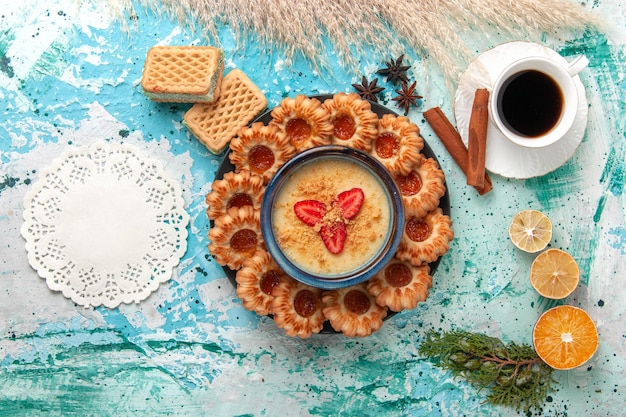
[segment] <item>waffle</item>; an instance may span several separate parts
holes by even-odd
[[[209,46],[153,46],[148,52],[143,71],[142,80],[143,93],[150,99],[159,102],[214,102],[219,94],[219,87],[222,77],[224,65],[224,54],[221,49]]]
[[[196,103],[184,114],[184,123],[197,138],[201,142],[212,152],[216,154],[221,153],[238,131],[250,123],[257,114],[267,106],[267,99],[259,88],[241,71],[233,68],[223,79],[221,83],[221,90],[219,98],[214,103]]]

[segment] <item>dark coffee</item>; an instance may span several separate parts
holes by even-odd
[[[526,70],[513,75],[503,84],[498,97],[498,109],[501,119],[508,128],[520,135],[531,138],[540,136],[548,132],[556,125],[560,118],[563,105],[563,95],[558,85],[554,79],[545,73],[534,70]]]

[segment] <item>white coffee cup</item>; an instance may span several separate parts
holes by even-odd
[[[590,61],[582,54],[570,63],[563,61],[538,56],[526,57],[516,61],[504,69],[495,80],[490,96],[489,109],[491,121],[506,138],[517,145],[530,148],[539,148],[553,144],[565,137],[575,121],[578,109],[578,93],[574,78]]]

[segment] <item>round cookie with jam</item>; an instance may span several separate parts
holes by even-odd
[[[322,298],[324,306],[323,310],[324,314],[329,321],[333,329],[349,337],[364,337],[369,335],[378,330],[383,325],[383,320],[387,314],[387,308],[377,304],[374,297],[367,291],[365,283],[349,287],[325,292]]]
[[[418,303],[426,300],[429,294],[429,290],[432,286],[432,278],[429,274],[430,269],[428,265],[414,266],[406,261],[395,260],[391,261],[387,266],[367,282],[367,289],[372,296],[374,296],[377,304],[388,307],[390,311],[398,312],[407,309],[412,309],[416,307]]]
[[[322,309],[322,290],[317,288],[312,287],[295,280],[284,280],[274,289],[271,307],[271,311],[274,316],[274,321],[278,327],[284,329],[287,335],[292,336],[297,336],[301,338],[308,338],[314,333],[318,333],[322,330],[325,319]]]
[[[423,156],[420,152],[424,146],[423,140],[419,134],[419,128],[406,117],[402,116],[396,116],[392,114],[385,114],[379,119],[378,126],[378,132],[372,147],[371,154],[376,158],[394,175],[407,175],[415,164],[419,163]]]
[[[322,105],[329,113],[331,122],[333,126],[333,133],[331,137],[332,144],[333,143],[369,152],[372,147],[372,141],[375,139],[378,132],[378,115],[371,110],[371,106],[369,102],[360,98],[358,94],[354,93],[337,93],[330,99],[325,100]]]
[[[444,183],[445,178],[443,172],[439,167],[436,161],[431,158],[422,158],[418,163],[413,166],[410,172],[406,175],[395,175],[394,179],[401,193],[405,209],[406,216],[420,218],[424,216],[429,212],[438,207],[441,197],[445,194],[446,189]]]
[[[295,147],[290,143],[289,138],[275,126],[270,125],[266,126],[260,122],[255,122],[249,127],[244,128],[239,131],[237,137],[232,139],[230,146],[231,152],[229,155],[230,162],[235,166],[237,171],[248,170],[262,177],[266,184],[282,165],[296,153]]]
[[[236,207],[250,206],[256,210],[260,210],[265,188],[264,181],[262,177],[247,170],[242,170],[238,172],[231,171],[224,174],[222,179],[218,179],[214,180],[211,186],[211,191],[206,195],[205,200],[207,206],[207,215],[210,220],[214,220],[226,213],[229,208]]]
[[[330,115],[328,111],[322,107],[321,103],[318,99],[299,94],[294,98],[286,97],[271,112],[272,121],[268,125],[278,127],[296,148],[298,152],[314,147],[329,144],[331,143],[331,136],[333,132],[333,126],[330,120]]]
[[[214,226],[210,229],[208,237],[210,241],[208,248],[218,263],[223,266],[227,266],[233,270],[238,270],[243,264],[246,259],[252,256],[259,250],[264,248],[264,244],[262,234],[260,228],[260,213],[249,206],[245,206],[240,208],[234,207],[229,209],[227,213],[217,218],[214,223]]]
[[[433,262],[448,251],[449,247],[449,243],[454,237],[454,233],[451,226],[452,222],[449,216],[444,214],[440,208],[436,208],[421,218],[413,217],[407,217],[405,221],[404,230],[396,255],[398,259],[407,261],[416,266],[420,266],[424,263],[428,263]]]
[[[245,308],[261,315],[265,315],[270,314],[274,290],[281,282],[292,279],[285,274],[279,267],[267,251],[263,250],[259,250],[250,258],[244,261],[241,269],[237,271],[235,279],[237,284],[236,292],[238,296],[242,301]]]

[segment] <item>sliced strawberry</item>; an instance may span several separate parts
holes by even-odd
[[[339,193],[333,202],[333,206],[341,209],[343,217],[349,220],[356,216],[360,209],[363,203],[364,199],[364,194],[362,189],[356,187],[349,190]]]
[[[340,253],[343,250],[345,241],[347,236],[347,231],[345,223],[341,221],[328,224],[326,224],[321,227],[320,231],[320,235],[326,247],[331,253],[336,254]]]
[[[310,226],[313,226],[321,221],[326,213],[327,209],[325,204],[319,201],[315,200],[304,200],[297,202],[294,206],[294,211],[297,217],[306,224]]]

